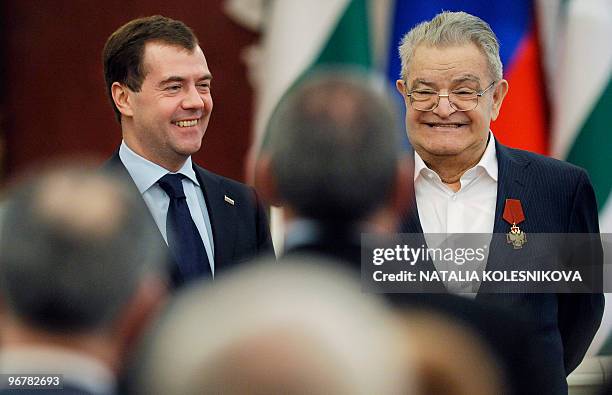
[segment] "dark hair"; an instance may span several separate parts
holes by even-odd
[[[146,17],[132,20],[115,31],[108,39],[103,50],[103,59],[104,75],[107,93],[110,99],[118,121],[121,122],[121,115],[114,102],[112,96],[111,87],[114,82],[118,82],[126,86],[133,91],[138,92],[146,75],[143,63],[144,49],[147,42],[156,41],[181,47],[191,51],[198,45],[198,41],[192,30],[182,22],[159,15]]]
[[[132,298],[145,276],[150,275],[162,276],[166,257],[159,241],[159,234],[139,195],[132,192],[124,181],[95,169],[60,167],[42,172],[11,190],[3,215],[0,236],[0,294],[9,311],[22,321],[33,327],[55,333],[82,333],[109,328]]]
[[[271,118],[261,150],[270,155],[279,193],[300,215],[309,218],[342,223],[360,220],[384,203],[394,184],[400,150],[398,140],[401,133],[391,99],[372,76],[353,70],[328,70],[319,70],[308,76],[284,97]]]

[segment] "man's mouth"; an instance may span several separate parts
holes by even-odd
[[[194,119],[190,120],[172,121],[173,124],[182,128],[188,127],[192,127],[197,125],[198,123],[198,119]]]
[[[455,128],[459,128],[466,125],[465,123],[435,123],[425,122],[425,124],[431,127],[436,128],[442,128],[446,129]]]

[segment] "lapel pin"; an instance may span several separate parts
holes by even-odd
[[[226,195],[224,195],[224,198],[225,202],[226,202],[232,205],[235,205],[235,203],[233,199],[232,199]]]
[[[511,225],[510,231],[506,236],[507,243],[512,245],[514,249],[521,249],[527,241],[526,234],[520,230],[518,224],[524,221],[525,217],[520,200],[516,199],[506,199],[503,215],[503,219]]]

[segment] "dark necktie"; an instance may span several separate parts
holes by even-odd
[[[176,281],[180,283],[188,281],[197,277],[203,277],[211,275],[209,262],[203,242],[189,210],[183,188],[182,183],[183,175],[179,174],[168,174],[159,179],[158,183],[162,189],[166,192],[170,199],[166,222],[166,228],[168,243],[170,249],[178,267],[179,277]]]

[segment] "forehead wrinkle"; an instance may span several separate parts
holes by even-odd
[[[419,69],[437,72],[443,72],[457,68],[461,69],[467,61],[470,63],[472,68],[482,66],[485,70],[489,69],[485,54],[478,47],[472,43],[467,43],[462,45],[440,46],[417,46],[412,59],[409,65],[409,70],[418,67]]]
[[[451,62],[447,63],[441,63],[433,66],[430,68],[434,71],[447,71],[456,68],[455,62]]]
[[[199,79],[212,79],[212,75],[208,69],[208,65],[205,57],[200,47],[198,45],[192,50],[179,46],[166,44],[162,42],[152,41],[146,43],[144,49],[141,62],[143,73],[148,74],[154,66],[158,66],[160,64],[164,64],[166,54],[161,54],[158,52],[168,49],[174,49],[177,53],[186,55],[189,57],[198,57],[198,53],[202,55],[202,63],[199,65],[201,69],[193,73],[194,75],[198,72],[202,73]],[[169,75],[164,77],[164,80],[173,77]],[[182,62],[178,62],[179,66]]]
[[[466,73],[459,75],[452,78],[450,80],[451,83],[455,84],[468,81],[472,81],[480,84],[481,80],[479,76],[471,73]],[[438,83],[434,81],[430,80],[426,78],[422,78],[418,77],[420,78],[415,78],[412,82],[413,86],[418,84],[429,85],[427,86],[437,87]]]

